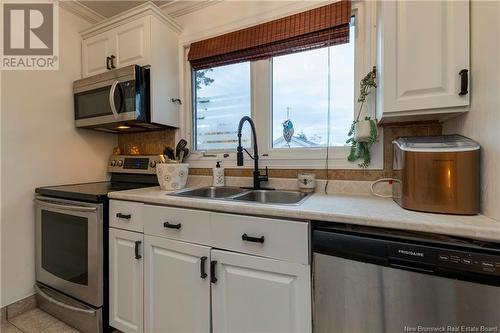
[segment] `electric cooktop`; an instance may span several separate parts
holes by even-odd
[[[147,187],[158,186],[155,168],[160,159],[158,155],[136,155],[132,156],[118,155],[114,155],[109,158],[108,170],[111,175],[111,181],[105,181],[63,185],[42,187],[36,188],[35,192],[41,195],[71,200],[75,200],[93,202],[102,202],[106,200],[109,192],[134,189]]]
[[[121,182],[106,181],[100,182],[63,185],[57,186],[41,187],[36,189],[35,192],[42,195],[72,200],[77,200],[93,202],[101,202],[107,199],[107,195],[109,192],[133,189],[155,186],[155,184],[151,184],[130,182]]]

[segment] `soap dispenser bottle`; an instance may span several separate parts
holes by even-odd
[[[224,168],[222,168],[220,164],[223,161],[217,161],[216,165],[213,169],[213,186],[218,187],[224,186],[225,184],[224,172]]]

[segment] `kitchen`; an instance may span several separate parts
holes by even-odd
[[[398,332],[442,327],[498,330],[500,215],[500,181],[496,174],[500,153],[494,135],[499,124],[497,18],[500,6],[496,1],[415,2],[367,1],[310,2],[306,1],[64,1],[52,4],[56,69],[1,68],[2,332],[101,332],[116,329],[123,332],[234,331],[257,332]],[[79,211],[60,211],[63,203]],[[79,216],[64,221],[54,216]],[[68,282],[60,276],[75,272]],[[354,120],[356,131],[348,135]]]

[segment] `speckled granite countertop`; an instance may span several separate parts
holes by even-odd
[[[314,194],[299,206],[289,206],[239,202],[198,198],[189,198],[172,196],[158,187],[147,188],[108,193],[111,199],[117,199],[180,207],[249,215],[264,216],[301,220],[316,220],[414,231],[426,232],[500,242],[500,222],[481,215],[473,216],[463,216],[423,213],[411,211],[403,209],[390,199],[377,197],[370,195],[336,193],[330,194]]]

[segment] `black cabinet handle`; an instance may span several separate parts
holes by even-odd
[[[131,219],[131,214],[127,214],[117,213],[116,216],[117,218],[130,219]]]
[[[203,280],[204,279],[209,275],[207,275],[205,267],[207,259],[209,259],[205,256],[204,256],[200,258],[200,276]]]
[[[140,241],[135,241],[135,259],[141,259],[142,257],[139,253],[139,247],[142,242]]]
[[[461,89],[459,93],[460,96],[464,96],[464,95],[468,94],[468,69],[462,69],[459,73],[459,74],[461,78]]]
[[[111,70],[110,63],[111,58],[109,56],[107,57],[106,58],[106,68],[109,70]]]
[[[216,269],[217,261],[211,261],[210,266],[210,279],[211,283],[216,283],[218,279],[216,277]]]
[[[117,58],[113,55],[112,55],[108,58],[110,58],[111,68],[111,69],[115,69],[116,68],[114,64],[114,59]]]
[[[171,102],[175,103],[179,103],[177,104],[182,105],[182,102],[180,98],[171,98]]]
[[[248,236],[246,233],[242,235],[242,240],[251,242],[264,243],[264,236],[258,237],[256,237]]]
[[[163,226],[166,228],[175,229],[180,229],[181,227],[181,223],[176,224],[172,224],[168,222],[164,222]]]

